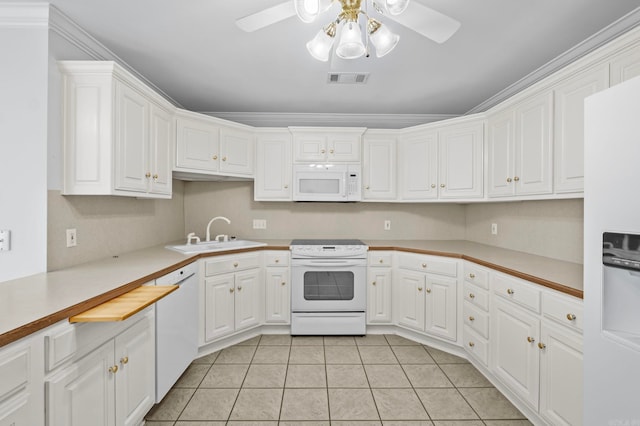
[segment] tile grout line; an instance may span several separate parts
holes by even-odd
[[[231,415],[236,405],[245,381],[254,359],[261,340],[262,340],[262,335],[259,335],[258,343],[257,341],[254,351],[250,360],[246,371],[235,399],[227,417],[225,424],[229,423]],[[231,346],[238,346],[238,344]]]
[[[356,341],[356,346],[358,354],[359,355],[364,374],[368,384],[369,388],[368,388],[375,406],[378,417],[378,421],[379,420],[381,424],[383,424],[379,409],[375,397],[373,393],[373,389],[371,388],[371,384],[367,373],[366,370],[364,362],[362,358],[362,354],[360,352],[360,348],[357,344],[357,342]],[[385,340],[386,342],[386,338],[385,336]]]

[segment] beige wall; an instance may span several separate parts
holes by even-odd
[[[350,238],[373,239],[465,239],[465,206],[448,204],[340,203],[253,202],[253,182],[190,182],[185,185],[185,208],[186,232],[196,232],[200,237],[204,237],[206,226],[211,217],[222,215],[230,218],[231,226],[219,221],[212,225],[212,237],[222,233],[244,238],[282,239],[301,238]],[[252,225],[253,219],[267,219],[267,230],[253,230]],[[392,220],[392,231],[383,231],[384,219]]]
[[[466,206],[466,239],[472,241],[562,260],[571,262],[582,263],[583,257],[583,199],[578,199],[565,200],[524,201],[520,202],[471,204]],[[491,223],[498,223],[498,235],[491,235]]]
[[[47,246],[48,270],[51,271],[114,255],[180,239],[184,236],[184,182],[173,180],[173,198],[169,200],[156,200],[109,196],[62,196],[58,190],[48,190],[48,242]],[[77,228],[77,247],[66,248],[66,228]]]

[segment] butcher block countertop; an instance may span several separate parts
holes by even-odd
[[[131,252],[62,270],[39,274],[0,283],[0,347],[61,321],[77,315],[124,294],[144,284],[182,267],[202,257],[225,255],[264,250],[288,250],[290,240],[260,240],[268,246],[214,253],[187,255],[166,249],[163,245]],[[582,265],[465,241],[397,241],[393,240],[375,241],[363,240],[373,250],[392,250],[444,256],[464,259],[582,298]]]

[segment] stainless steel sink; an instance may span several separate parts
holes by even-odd
[[[181,245],[172,245],[166,246],[166,248],[186,254],[227,251],[231,250],[266,246],[266,243],[244,240],[232,240],[234,241],[220,242],[212,241]]]

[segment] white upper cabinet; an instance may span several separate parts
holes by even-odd
[[[609,64],[603,64],[590,69],[560,84],[554,88],[555,104],[555,113],[554,122],[555,130],[554,153],[555,191],[559,193],[570,192],[582,192],[584,188],[584,102],[585,98],[608,87],[609,83]]]
[[[551,155],[552,145],[552,112],[553,98],[551,93],[543,93],[516,105],[489,118],[488,169],[488,196],[493,197],[538,194],[552,194],[552,159]]]
[[[430,130],[422,132],[410,136],[402,137],[399,142],[398,154],[399,190],[401,200],[416,201],[432,199],[437,198],[438,166],[438,136],[437,131]]]
[[[640,46],[636,46],[624,52],[610,62],[610,87],[620,83],[640,75]]]
[[[251,127],[229,122],[215,118],[182,110],[178,110],[177,115],[176,164],[174,171],[185,173],[190,173],[246,177],[254,177],[254,135]]]
[[[396,139],[394,133],[389,133],[367,132],[364,137],[363,200],[396,200]]]
[[[291,181],[292,177],[291,134],[286,130],[259,130],[256,135],[256,170],[254,184],[254,199],[257,201],[291,201],[292,197],[292,188]]]
[[[439,131],[439,197],[448,199],[479,198],[483,197],[483,138],[484,126],[481,120],[468,123],[455,125]]]
[[[171,169],[174,135],[172,119],[173,106],[115,63],[90,61],[61,61],[59,66],[63,74],[64,89],[64,168],[63,195],[116,195],[159,198],[171,198]]]
[[[361,162],[361,137],[366,129],[362,128],[323,128],[301,127],[289,127],[293,137],[293,142],[294,162]]]

